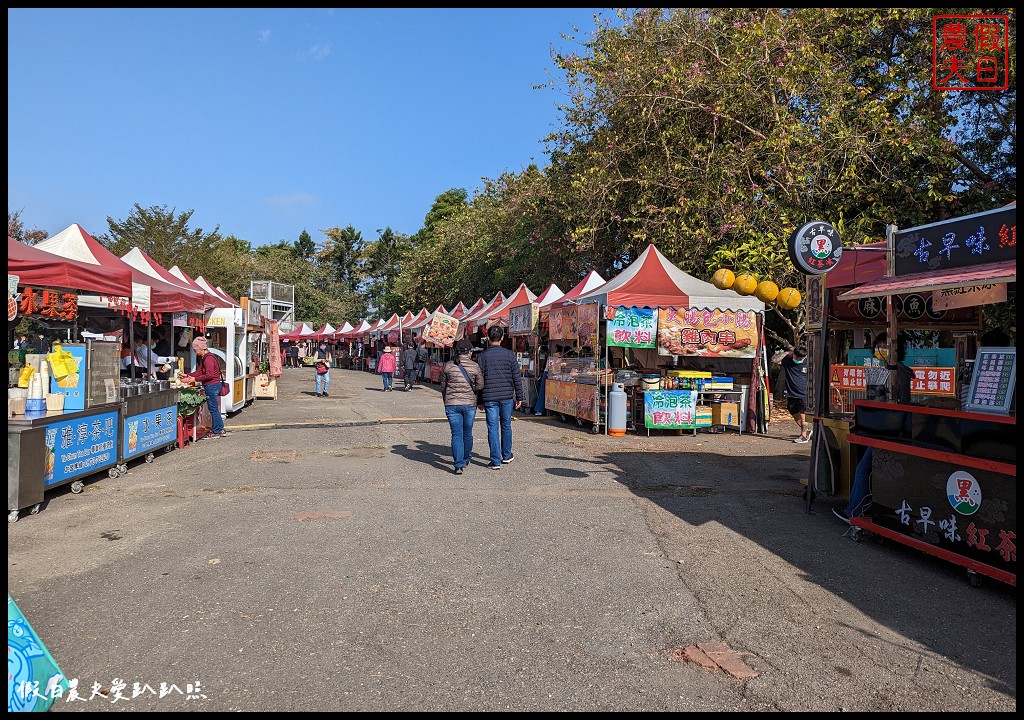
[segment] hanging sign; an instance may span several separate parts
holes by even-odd
[[[842,254],[842,244],[839,232],[831,225],[822,221],[813,221],[796,229],[791,235],[788,242],[789,256],[795,267],[801,272],[808,275],[820,275],[828,272],[837,266]]]
[[[46,289],[39,290],[31,287],[24,287],[17,308],[22,315],[38,315],[45,318],[67,321],[73,321],[78,316],[78,297],[75,293]],[[9,301],[9,317],[11,308],[11,303]]]
[[[652,348],[656,346],[656,317],[653,309],[647,308],[607,307],[606,312],[606,342],[608,346],[647,348]]]
[[[672,308],[658,308],[658,350],[660,355],[674,355],[711,357],[754,358],[758,344],[758,336],[755,312],[690,308],[679,310]]]
[[[575,341],[578,337],[576,324],[577,316],[577,310],[576,306],[567,306],[563,307],[552,307],[549,311],[549,338],[552,340],[571,340]]]
[[[598,340],[598,330],[600,319],[600,310],[599,303],[595,302],[589,302],[578,305],[576,309],[576,328],[579,341],[581,347],[596,347]]]
[[[933,291],[931,299],[933,308],[940,310],[977,306],[1007,301],[1007,286],[1004,282],[995,284],[981,284],[942,289]]]
[[[1015,260],[1016,210],[1015,206],[1003,208],[912,228],[896,233],[894,237],[894,275],[898,277],[909,274],[964,267],[993,262]]]
[[[533,302],[529,304],[510,308],[509,313],[509,335],[528,335],[533,333],[537,328],[539,312],[539,306]]]
[[[453,347],[459,330],[459,321],[455,318],[451,316],[437,312],[435,312],[431,317],[430,321],[423,333],[423,339],[437,345],[444,347]]]

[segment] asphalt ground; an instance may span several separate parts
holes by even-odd
[[[477,417],[475,460],[461,477],[451,473],[450,435],[436,384],[383,394],[377,375],[333,369],[329,398],[314,397],[312,369],[285,369],[277,400],[259,400],[226,420],[230,435],[157,456],[151,465],[135,460],[124,477],[93,476],[79,496],[59,487],[47,495],[42,511],[8,526],[8,589],[82,699],[57,701],[52,711],[581,711],[1016,711],[1016,589],[991,580],[972,588],[963,568],[891,542],[852,542],[824,499],[807,514],[800,481],[807,477],[809,445],[792,444],[793,423],[773,424],[771,436],[716,434],[607,437],[556,419],[515,414],[513,464],[487,470],[485,421]],[[752,678],[681,661],[681,647],[721,642]]]

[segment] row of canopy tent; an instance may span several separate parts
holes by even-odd
[[[434,313],[439,312],[457,318],[469,333],[495,325],[507,327],[512,308],[533,304],[538,305],[540,317],[545,318],[552,307],[595,302],[606,306],[659,308],[692,308],[764,312],[765,304],[754,296],[742,296],[731,290],[722,290],[681,270],[651,244],[633,262],[612,279],[607,281],[593,269],[569,292],[564,293],[553,283],[538,295],[522,284],[508,297],[499,291],[489,302],[480,298],[468,308],[461,302],[449,312],[441,305],[432,314],[424,308],[414,316],[411,311],[402,316],[395,314],[387,320],[379,319],[375,322],[363,319],[354,327],[345,322],[350,329],[325,332],[329,325],[316,332],[304,324],[283,338],[293,340],[353,340],[368,334],[401,329],[419,330],[427,325]]]
[[[8,273],[19,276],[19,284],[70,289],[87,294],[79,299],[79,305],[100,307],[121,304],[136,312],[151,313],[187,312],[202,314],[211,308],[240,307],[239,303],[219,287],[213,285],[201,276],[194,279],[176,265],[168,271],[136,246],[120,258],[105,248],[78,224],[73,224],[63,231],[30,247],[9,237]]]

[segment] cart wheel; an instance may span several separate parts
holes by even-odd
[[[118,466],[117,467],[117,468],[119,475],[123,475],[127,474],[128,470],[128,467],[126,463]]]
[[[594,434],[598,434],[600,433],[600,429],[598,425],[594,424],[591,428],[591,433]]]
[[[970,586],[974,588],[980,588],[983,584],[983,580],[981,574],[973,570],[969,569],[967,571],[968,579]]]
[[[17,522],[19,518],[19,510],[11,510],[8,516],[8,520],[9,524]]]
[[[173,451],[175,449],[176,445],[174,444],[170,444],[164,448],[165,453],[169,453]]]
[[[84,488],[84,485],[82,481],[74,481],[71,485],[71,492],[75,494],[81,494]],[[112,467],[110,473],[115,473],[116,469]],[[116,477],[116,475],[112,474],[110,476],[111,478]]]
[[[152,453],[148,453],[144,458],[146,463],[148,464],[153,462],[156,456]]]
[[[850,539],[855,542],[860,543],[864,538],[864,531],[862,528],[854,526],[855,527],[851,527],[850,534]]]
[[[119,476],[119,471],[117,466],[108,469],[108,477],[113,480]]]
[[[30,510],[30,514],[32,515],[36,515],[40,512],[41,508],[41,503],[36,503]]]

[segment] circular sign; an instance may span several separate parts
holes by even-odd
[[[903,304],[903,311],[906,318],[913,320],[918,320],[925,316],[926,308],[926,303],[924,298],[917,294],[911,294],[906,297]]]
[[[822,221],[813,221],[798,228],[790,235],[788,246],[790,258],[796,268],[805,274],[814,275],[824,274],[836,267],[842,255],[842,246],[840,234],[833,226]]]
[[[934,310],[933,297],[929,296],[926,300],[925,312],[929,318],[936,320],[942,319],[946,316],[947,312],[946,310]]]
[[[961,470],[957,470],[950,475],[947,482],[946,490],[948,499],[954,510],[963,515],[972,515],[978,511],[982,502],[982,492],[978,481],[968,472]]]
[[[883,313],[884,306],[882,300],[877,297],[866,297],[858,299],[858,311],[861,316],[867,319],[873,319]]]

